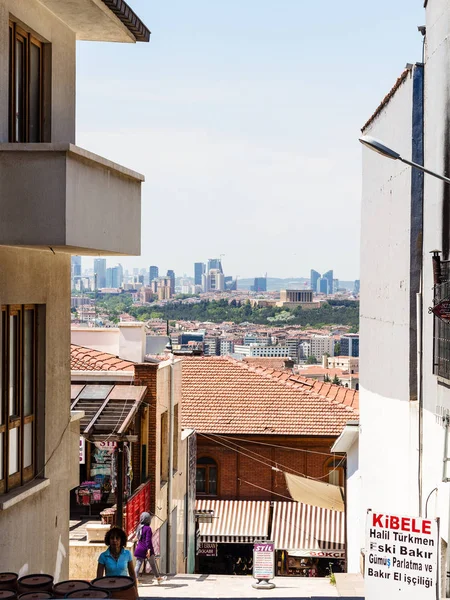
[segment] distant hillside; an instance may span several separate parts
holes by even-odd
[[[278,291],[284,289],[302,289],[309,286],[309,278],[274,278],[269,277],[267,280],[267,287],[268,291]],[[254,283],[254,279],[250,278],[238,279],[238,289],[243,290],[250,290],[250,288]],[[354,287],[354,281],[339,281],[339,287],[341,287],[352,291]]]

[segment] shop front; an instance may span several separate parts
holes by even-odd
[[[89,385],[72,384],[72,410],[84,411],[84,416],[80,422],[80,485],[71,492],[71,515],[90,516],[108,512],[116,502],[117,477],[118,467],[118,442],[123,440],[123,486],[124,498],[131,497],[133,479],[132,456],[133,439],[137,439],[132,433],[135,419],[147,389],[141,386],[89,384]]]
[[[276,556],[276,575],[285,576],[316,577],[328,576],[332,572],[343,572],[345,568],[345,512],[332,510],[297,502],[273,502],[271,537],[275,542]]]
[[[198,519],[197,526],[196,573],[202,573],[240,575],[252,575],[253,563],[253,545],[255,541],[268,540],[270,505],[270,501],[204,500],[196,500],[196,513],[210,512],[211,516],[210,522],[206,523]]]

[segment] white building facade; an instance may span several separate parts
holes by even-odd
[[[449,212],[450,186],[430,176],[364,149],[361,236],[360,397],[359,470],[361,478],[361,502],[358,522],[359,534],[349,538],[349,565],[358,566],[364,546],[364,516],[368,508],[378,511],[440,519],[441,575],[441,596],[450,597],[449,584],[446,574],[450,570],[449,539],[450,487],[443,468],[450,409],[450,325],[439,320],[427,309],[449,294],[450,218]],[[425,64],[408,65],[391,91],[363,129],[363,133],[380,139],[403,156],[436,172],[449,176],[450,96],[448,81],[450,51],[446,41],[450,33],[450,5],[444,0],[427,0],[426,7],[426,33],[424,51]],[[441,262],[433,261],[430,253],[437,248]]]

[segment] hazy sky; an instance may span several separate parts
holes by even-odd
[[[341,281],[359,277],[359,251],[361,147],[357,140],[359,131],[407,64],[421,60],[422,38],[416,27],[425,23],[423,0],[229,0],[129,0],[130,5],[152,32],[149,44],[78,43],[77,144],[146,175],[142,200],[142,257],[119,259],[124,267],[158,265],[163,272],[172,267],[177,274],[193,275],[193,263],[223,254],[224,273],[242,277],[263,275],[285,277],[308,276],[311,268],[323,272],[331,268]]]

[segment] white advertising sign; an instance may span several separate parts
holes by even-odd
[[[81,436],[80,435],[79,450],[79,463],[81,464],[85,464],[85,438]]]
[[[438,596],[438,564],[439,548],[438,523],[436,519],[430,519],[382,513],[369,510],[367,515],[366,528],[365,577],[365,600],[380,600],[380,598],[404,598],[408,600],[436,600]]]
[[[253,552],[253,577],[258,580],[268,580],[274,578],[274,542],[270,541],[271,542],[255,542]]]

